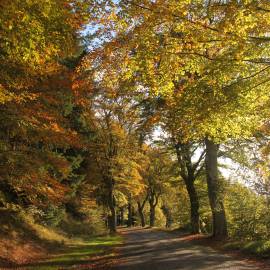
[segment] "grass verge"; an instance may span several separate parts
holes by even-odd
[[[183,241],[191,242],[196,245],[207,246],[212,248],[220,253],[229,255],[237,259],[244,260],[252,264],[257,267],[256,269],[270,270],[270,241],[247,241],[225,240],[216,240],[210,236],[198,234],[196,235],[184,235],[180,235]]]
[[[223,248],[226,250],[237,250],[242,252],[246,254],[254,255],[260,258],[270,258],[270,241],[268,240],[261,240],[259,241],[229,241],[223,245]]]
[[[40,270],[46,270],[71,269],[78,269],[82,268],[87,269],[100,269],[102,264],[102,269],[106,269],[105,265],[110,266],[115,256],[113,248],[122,243],[122,237],[117,235],[113,236],[109,236],[99,237],[92,238],[87,241],[83,241],[79,240],[75,241],[60,248],[57,248],[45,259],[37,262],[25,264],[13,269]]]

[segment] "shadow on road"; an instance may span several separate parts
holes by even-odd
[[[233,270],[262,270],[262,268],[258,268],[254,265],[242,260],[233,258],[230,256],[222,254],[208,247],[198,246],[191,242],[185,241],[185,237],[161,231],[153,230],[149,228],[144,229],[138,228],[133,228],[131,229],[121,229],[121,233],[125,238],[125,244],[119,247],[118,248],[119,255],[118,258],[119,262],[118,266],[113,267],[113,270],[185,270]]]

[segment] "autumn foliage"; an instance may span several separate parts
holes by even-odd
[[[105,1],[96,0],[13,0],[1,0],[0,8],[0,207],[6,211],[30,215],[34,223],[60,228],[70,234],[82,234],[90,228],[90,233],[109,231],[115,233],[118,225],[128,225],[180,227],[193,233],[211,233],[217,238],[263,239],[263,235],[270,235],[269,219],[263,217],[263,211],[269,212],[269,126],[270,48],[269,43],[270,11],[269,0],[246,1],[134,0]],[[233,180],[222,173],[222,161],[228,167],[246,169],[252,177],[238,173]],[[244,198],[246,203],[241,204],[244,213],[236,203]]]

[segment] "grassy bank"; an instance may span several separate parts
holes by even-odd
[[[100,263],[106,263],[112,254],[114,246],[121,244],[122,239],[119,235],[112,236],[104,235],[104,231],[100,230],[104,236],[93,236],[90,229],[88,234],[81,235],[80,227],[75,226],[73,231],[78,231],[78,233],[70,235],[66,231],[40,224],[35,223],[33,219],[23,213],[7,211],[0,211],[1,216],[0,223],[0,269],[65,269],[75,265],[95,264],[97,256]],[[87,228],[87,224],[83,224],[85,232]]]
[[[259,240],[255,241],[243,240],[228,239],[224,240],[217,240],[213,238],[209,235],[198,234],[194,235],[190,235],[186,230],[176,229],[171,230],[165,229],[161,230],[178,235],[185,241],[191,241],[196,244],[209,246],[217,250],[227,252],[238,252],[241,254],[249,256],[260,259],[270,259],[270,240]]]
[[[270,258],[270,240],[261,240],[257,241],[230,241],[224,244],[223,247],[226,250],[235,250],[240,251],[246,254],[253,255],[260,258]]]
[[[37,262],[21,265],[18,269],[26,269],[33,270],[37,269],[44,270],[48,270],[67,269],[76,267],[76,269],[88,267],[92,269],[103,267],[112,263],[115,255],[113,248],[114,247],[122,243],[122,238],[117,235],[115,236],[109,236],[97,237],[82,241],[82,240],[73,241],[73,243],[67,244],[60,248],[59,247],[50,255],[45,259],[41,260]]]

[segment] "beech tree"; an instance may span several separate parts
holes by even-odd
[[[7,212],[16,209],[32,216],[35,222],[58,227],[65,223],[71,232],[78,227],[68,223],[74,218],[78,225],[89,219],[101,222],[105,219],[112,234],[116,232],[117,214],[122,225],[128,210],[128,225],[134,224],[134,216],[138,214],[142,227],[149,221],[151,227],[163,224],[168,227],[177,224],[197,234],[201,231],[209,233],[212,228],[214,237],[238,236],[242,239],[261,239],[270,233],[269,218],[264,214],[269,212],[270,198],[269,150],[270,60],[269,54],[270,0],[182,0],[20,0],[0,0],[0,206]],[[225,153],[234,161],[253,172],[253,181],[244,177],[248,187],[225,180],[220,172],[218,158]],[[251,150],[257,154],[251,157]]]
[[[145,183],[147,191],[147,198],[149,205],[149,222],[151,227],[155,226],[155,220],[156,208],[160,202],[162,194],[164,191],[165,184],[169,182],[172,176],[172,170],[171,172],[172,165],[172,161],[169,155],[161,149],[153,147],[148,149],[147,154],[149,161],[147,170],[144,175]]]
[[[94,84],[93,89],[89,88],[88,95],[84,100],[85,119],[90,131],[90,135],[86,146],[90,154],[89,171],[88,178],[96,188],[97,193],[101,203],[109,209],[109,228],[111,233],[116,232],[117,200],[116,194],[121,194],[126,197],[127,204],[130,196],[137,196],[143,188],[140,167],[141,156],[138,146],[134,126],[136,122],[136,110],[132,110],[132,103],[129,96],[122,91],[115,92],[114,89],[106,88],[107,89],[99,88],[98,82]]]
[[[198,1],[191,3],[187,1],[133,1],[124,0],[115,3],[105,2],[103,12],[96,13],[96,24],[102,26],[96,33],[99,38],[107,37],[102,44],[91,53],[85,62],[89,64],[96,59],[104,59],[96,62],[95,68],[103,71],[105,81],[106,77],[113,81],[119,79],[129,81],[136,81],[135,86],[151,90],[152,95],[158,94],[177,97],[179,109],[179,115],[183,116],[186,139],[205,139],[206,147],[206,162],[209,197],[213,215],[213,236],[222,237],[227,235],[225,211],[222,201],[222,195],[219,191],[219,182],[217,172],[217,158],[218,144],[232,137],[247,137],[265,116],[257,113],[269,97],[267,89],[269,85],[269,40],[268,35],[269,23],[269,1],[225,1],[221,3],[214,1]]]

